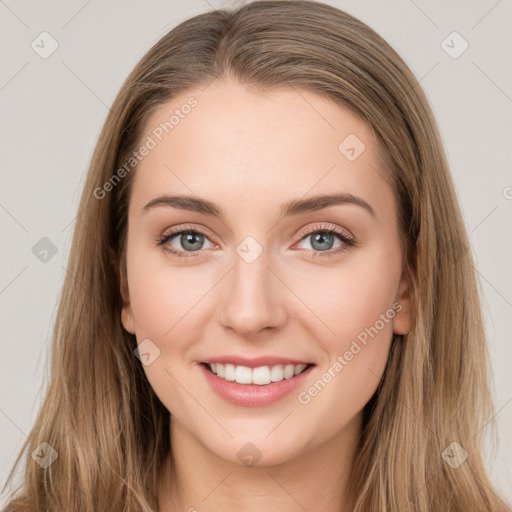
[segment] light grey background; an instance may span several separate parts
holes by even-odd
[[[122,1],[76,0],[65,2],[0,0],[2,65],[0,78],[1,162],[0,223],[1,229],[0,302],[2,314],[0,356],[0,486],[4,485],[10,467],[32,425],[44,392],[50,334],[63,280],[79,197],[92,151],[110,105],[128,73],[145,52],[165,33],[187,17],[234,2],[202,1]],[[494,380],[499,444],[494,447],[486,440],[487,462],[492,479],[508,500],[512,501],[512,383],[511,379],[512,249],[511,235],[512,183],[511,166],[512,90],[511,0],[452,1],[400,0],[386,1],[325,1],[357,16],[381,34],[401,55],[421,82],[435,113],[444,140],[476,260],[484,298],[484,306]],[[30,46],[43,30],[48,32],[60,45],[52,55],[44,60]],[[455,60],[445,52],[441,43],[455,30],[470,44],[467,50]],[[33,246],[45,236],[57,247],[57,253],[44,264],[32,252]],[[461,39],[444,43],[460,50]]]

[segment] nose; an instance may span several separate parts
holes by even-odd
[[[218,308],[218,319],[223,327],[233,330],[242,337],[249,339],[254,338],[261,331],[273,329],[277,330],[284,325],[287,319],[287,298],[290,294],[277,272],[271,268],[271,262],[264,251],[254,261],[249,262],[235,253],[233,268],[224,279],[223,291]]]

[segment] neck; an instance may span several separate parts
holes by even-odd
[[[159,491],[159,512],[174,512],[178,510],[207,512],[222,510],[227,512],[243,510],[249,512],[277,510],[288,512],[321,510],[325,512],[348,512],[352,507],[354,498],[347,495],[347,486],[358,446],[362,423],[361,413],[335,435],[323,444],[306,449],[294,458],[275,465],[249,467],[220,458],[201,444],[171,416],[170,430],[172,454],[167,457],[162,470]]]

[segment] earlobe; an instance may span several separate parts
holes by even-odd
[[[132,316],[130,311],[128,311],[129,307],[128,305],[127,307],[123,307],[121,314],[121,321],[123,326],[126,331],[132,333],[130,334],[135,334],[134,324],[133,321],[133,316]]]
[[[404,335],[411,331],[412,325],[412,305],[413,300],[412,287],[410,275],[407,269],[403,270],[397,297],[395,301],[397,305],[396,310],[396,314],[393,320],[393,333],[399,335]]]

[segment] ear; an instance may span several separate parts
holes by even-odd
[[[110,248],[110,261],[116,275],[118,287],[122,301],[121,321],[124,329],[132,334],[135,334],[135,328],[133,314],[131,308],[131,306],[128,285],[125,259],[123,257],[120,265],[114,251]]]
[[[395,302],[400,306],[396,308],[396,314],[393,320],[393,333],[399,335],[405,335],[411,330],[413,317],[413,301],[412,284],[408,267],[404,267],[397,295]]]
[[[133,314],[131,308],[131,304],[129,298],[128,286],[127,282],[126,277],[121,274],[121,286],[120,284],[122,299],[123,297],[123,306],[121,314],[121,319],[124,329],[129,332],[132,334],[135,334],[135,326]]]

